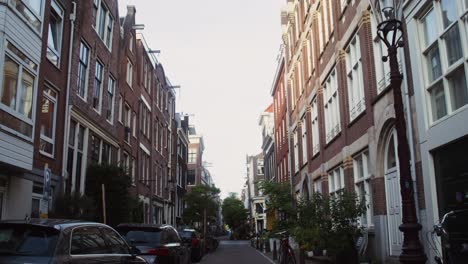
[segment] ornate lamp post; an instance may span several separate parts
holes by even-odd
[[[396,117],[395,125],[397,134],[398,146],[398,152],[400,179],[400,187],[402,202],[402,223],[398,229],[403,232],[404,236],[402,248],[402,252],[399,258],[401,263],[425,263],[427,259],[419,238],[419,232],[422,228],[417,219],[413,184],[410,167],[410,151],[407,136],[406,125],[403,105],[402,100],[401,87],[403,76],[400,72],[397,54],[398,48],[404,46],[403,31],[403,26],[401,21],[403,0],[369,0],[373,12],[377,20],[378,24],[377,28],[379,37],[385,44],[388,50],[388,55],[382,58],[384,62],[389,61],[390,67],[390,85],[393,91],[394,99],[395,119]]]

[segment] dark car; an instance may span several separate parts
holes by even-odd
[[[200,234],[194,229],[189,229],[185,228],[187,229],[182,229],[178,231],[181,238],[184,243],[185,244],[191,248],[191,258],[193,262],[198,262],[202,259],[204,251],[203,248],[203,241],[201,238]]]
[[[184,264],[191,263],[190,253],[190,249],[183,244],[176,230],[170,225],[140,224],[121,224],[116,227],[116,229],[130,245],[134,245],[139,251],[139,255],[144,258],[150,263],[163,264]]]
[[[122,237],[112,228],[104,224],[71,220],[47,219],[32,219],[28,221],[0,221],[0,263],[18,264],[21,263],[36,263],[40,264],[45,263],[68,264],[109,263],[141,264],[146,263],[144,259],[133,254],[131,249]]]

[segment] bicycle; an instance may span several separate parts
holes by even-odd
[[[468,214],[468,209],[464,209],[462,210],[457,210],[451,211],[445,214],[439,224],[434,225],[433,231],[431,232],[432,236],[432,246],[436,253],[434,259],[437,264],[461,264],[468,263],[468,230],[467,226]],[[437,242],[434,236],[441,237],[441,243]],[[439,244],[442,252],[439,252],[436,244]]]
[[[295,255],[293,250],[289,244],[289,235],[286,230],[281,232],[277,233],[276,234],[281,236],[280,241],[280,245],[278,261],[279,264],[296,264],[296,260]]]

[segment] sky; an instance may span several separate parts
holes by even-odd
[[[150,48],[162,52],[157,56],[172,84],[181,86],[177,96],[177,111],[189,114],[192,123],[196,126],[197,132],[203,135],[205,144],[204,161],[212,165],[209,168],[216,186],[221,189],[221,198],[226,197],[231,191],[240,194],[246,177],[246,155],[255,155],[261,152],[261,131],[258,123],[260,115],[273,100],[270,93],[277,64],[277,59],[281,42],[281,8],[285,6],[286,0],[123,0],[119,1],[120,16],[126,15],[126,5],[134,5],[136,9],[136,23],[145,25],[143,33]]]

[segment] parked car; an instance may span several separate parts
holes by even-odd
[[[191,248],[191,260],[194,262],[199,262],[202,258],[204,254],[203,245],[203,241],[201,238],[200,234],[194,229],[182,229],[178,231],[181,238],[185,245]]]
[[[142,258],[137,256],[135,251],[131,249],[122,237],[112,228],[104,224],[71,220],[45,219],[32,219],[28,221],[24,220],[18,221],[0,221],[0,263],[18,264],[21,263],[35,263],[39,264],[46,263],[66,264],[108,263],[142,264],[147,262]]]
[[[144,258],[150,263],[163,264],[186,264],[191,263],[190,253],[190,249],[183,244],[176,230],[170,225],[140,224],[121,224],[116,227],[116,229],[130,245],[134,245],[139,251],[139,255]]]

